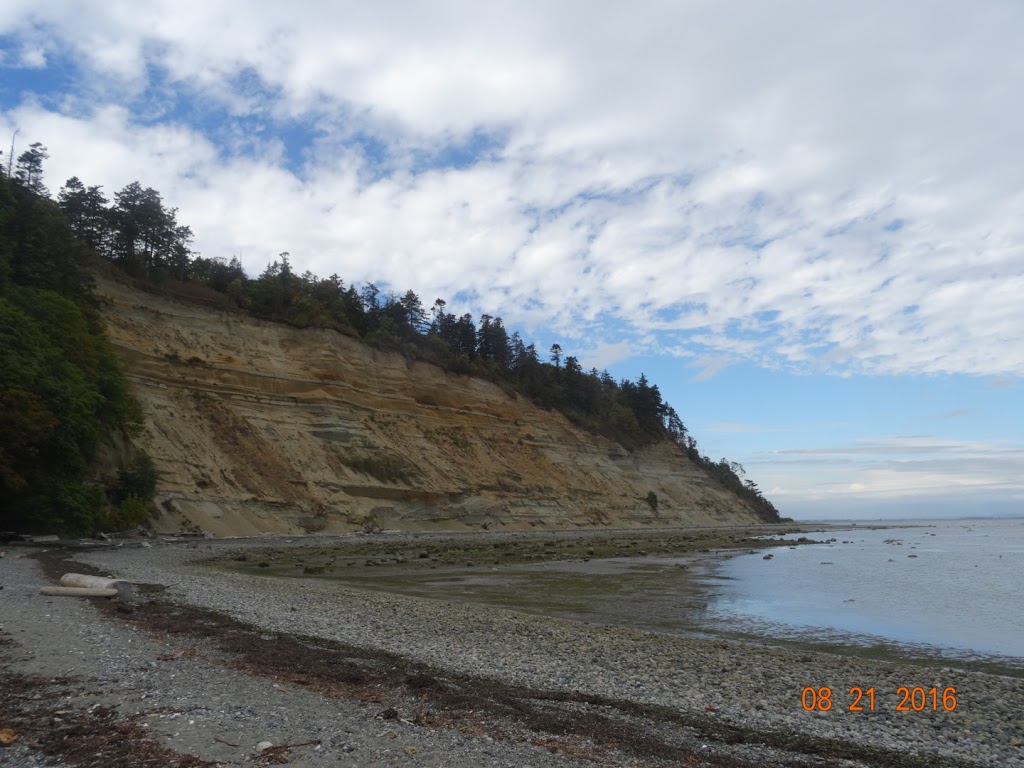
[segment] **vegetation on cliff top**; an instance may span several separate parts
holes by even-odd
[[[545,408],[557,409],[583,428],[616,441],[630,449],[666,439],[676,442],[688,457],[722,485],[751,503],[763,519],[776,522],[779,513],[751,480],[743,481],[743,467],[724,458],[716,462],[702,453],[675,410],[663,400],[659,389],[643,375],[636,381],[615,381],[607,371],[583,370],[576,356],[568,355],[555,343],[544,355],[515,332],[509,333],[500,317],[482,315],[477,324],[469,313],[458,316],[448,312],[445,300],[437,299],[428,311],[414,291],[383,293],[376,285],[348,285],[336,274],[323,279],[309,272],[295,274],[287,253],[282,253],[257,278],[248,277],[238,259],[203,258],[190,251],[191,229],[178,223],[175,209],[166,207],[159,192],[134,182],[115,194],[111,205],[99,186],[87,186],[75,176],[57,194],[58,211],[47,198],[40,168],[46,149],[33,144],[34,154],[24,153],[13,187],[55,217],[53,226],[78,238],[67,245],[67,254],[94,252],[144,284],[193,298],[238,306],[257,316],[302,327],[326,327],[359,338],[368,343],[440,365],[448,371],[482,377],[511,388]],[[88,285],[80,264],[67,280],[76,285]]]
[[[32,172],[40,160],[38,144],[19,161],[17,178],[11,179],[0,171],[0,513],[0,528],[30,531],[59,531],[81,534],[135,524],[148,517],[144,498],[116,498],[114,479],[110,488],[89,480],[97,448],[120,430],[129,430],[141,421],[141,409],[129,393],[128,382],[106,338],[91,293],[90,261],[96,257],[71,231],[60,208],[44,196],[39,175]]]

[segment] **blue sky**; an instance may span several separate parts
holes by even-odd
[[[498,315],[544,349],[555,340],[585,363],[631,379],[646,371],[711,456],[737,460],[783,512],[801,518],[1024,513],[1024,149],[1019,87],[1024,78],[1024,8],[1017,1],[775,2],[507,3],[305,2],[300,7],[229,0],[81,3],[8,1],[0,12],[0,146],[18,129],[18,152],[34,140],[50,148],[45,180],[54,192],[73,174],[112,193],[133,180],[157,188],[196,234],[195,246],[204,256],[240,257],[253,274],[286,249],[298,269],[416,290],[427,304],[443,296],[454,310]]]

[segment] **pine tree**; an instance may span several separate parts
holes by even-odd
[[[72,177],[59,192],[57,201],[74,233],[78,238],[103,255],[108,255],[111,217],[107,207],[108,203],[99,186],[86,187],[78,177]]]
[[[553,343],[550,349],[550,353],[551,359],[556,369],[560,368],[562,353],[562,347],[557,343]]]
[[[49,197],[49,193],[42,180],[42,169],[43,161],[49,158],[46,147],[38,142],[31,144],[29,149],[18,157],[15,173],[15,179],[28,191],[41,197]]]

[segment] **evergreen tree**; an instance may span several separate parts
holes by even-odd
[[[452,330],[453,334],[453,349],[468,360],[472,360],[476,355],[476,329],[472,317],[469,313],[466,313],[456,320]]]
[[[42,169],[43,161],[49,158],[46,147],[38,142],[31,144],[29,149],[18,157],[15,173],[15,178],[28,192],[41,197],[49,197],[49,192],[43,183],[43,174]]]
[[[58,204],[63,212],[74,235],[99,253],[106,254],[109,247],[110,233],[110,213],[107,207],[108,202],[98,186],[86,187],[78,177],[72,177],[58,193]]]
[[[406,325],[413,335],[419,335],[425,332],[428,325],[426,319],[426,314],[421,301],[417,294],[409,289],[402,297],[400,301],[403,311]]]
[[[112,250],[115,262],[132,276],[156,279],[189,257],[190,252],[188,247],[192,237],[190,227],[177,225],[175,209],[165,209],[160,193],[151,188],[144,188],[137,182],[133,182],[115,194],[115,205],[111,213],[112,227]]]
[[[177,209],[165,207],[159,192],[134,181],[116,194],[112,209],[98,187],[87,187],[75,176],[66,182],[55,204],[46,199],[41,172],[47,149],[37,142],[18,159],[17,178],[0,185],[0,296],[10,302],[11,285],[55,291],[84,307],[89,297],[88,261],[93,251],[111,260],[129,274],[153,284],[165,278],[199,282],[258,315],[300,326],[330,326],[377,344],[441,364],[450,372],[475,374],[514,385],[519,392],[546,407],[557,408],[583,428],[610,437],[630,449],[668,437],[720,484],[749,499],[769,520],[778,514],[751,481],[742,482],[743,468],[738,464],[704,457],[678,415],[642,373],[638,381],[615,382],[607,370],[584,372],[577,357],[565,354],[557,342],[550,347],[550,362],[541,362],[535,344],[526,344],[518,333],[508,334],[500,317],[482,314],[478,328],[468,312],[457,318],[440,298],[433,303],[429,319],[416,292],[382,294],[374,283],[346,286],[336,274],[322,280],[309,271],[297,276],[285,251],[255,279],[248,278],[239,259],[203,258],[191,252],[192,230],[177,222]],[[51,423],[50,399],[11,380],[0,392],[3,406],[18,409],[17,415],[0,418],[0,479],[16,485],[24,480],[12,455],[38,456],[51,431],[61,429]],[[113,359],[102,348],[89,344],[72,313],[49,301],[37,301],[31,312],[18,304],[4,308],[9,328],[35,320],[32,311],[49,311],[53,326],[64,329],[64,336],[50,344],[79,371],[88,371],[86,386],[106,377],[99,403],[123,402],[127,392],[116,381]],[[69,480],[66,502],[83,510],[96,499]],[[128,417],[108,414],[102,403],[96,411],[103,426]],[[42,337],[32,337],[31,348],[43,350]],[[89,453],[89,438],[78,442],[82,455]],[[78,339],[72,349],[61,345],[65,339]],[[14,349],[17,332],[7,329]],[[67,381],[74,382],[76,374],[70,370]]]
[[[553,343],[550,349],[550,353],[551,359],[556,369],[560,368],[562,353],[562,347],[557,343]]]
[[[142,419],[138,405],[129,395],[128,384],[105,335],[89,289],[87,247],[75,240],[59,206],[33,192],[23,178],[12,185],[0,176],[0,500],[0,527],[36,532],[61,531],[88,535],[107,522],[107,504],[102,488],[85,480],[97,446],[114,430],[133,427]]]

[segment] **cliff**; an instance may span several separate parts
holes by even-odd
[[[194,526],[218,535],[347,531],[372,526],[410,530],[600,526],[688,526],[756,523],[751,507],[715,483],[668,441],[630,453],[615,443],[580,430],[559,413],[547,411],[488,381],[446,373],[436,366],[375,349],[331,330],[299,329],[259,320],[234,310],[145,293],[105,279],[97,287],[112,342],[124,360],[146,413],[145,428],[134,441],[152,456],[160,473],[157,497],[160,530]],[[651,490],[658,495],[656,511],[644,500]]]

